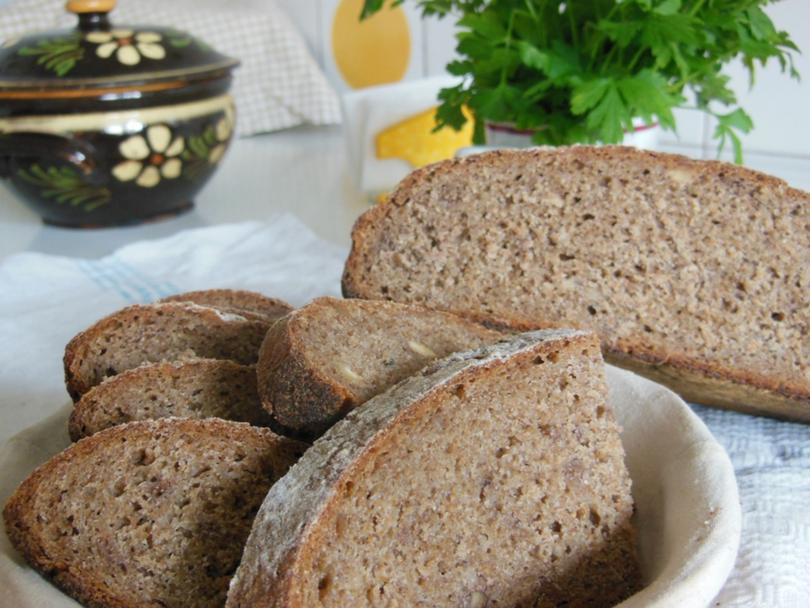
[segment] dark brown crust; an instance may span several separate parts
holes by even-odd
[[[193,306],[196,314],[212,323],[224,323],[219,312],[213,308],[179,302],[164,303],[149,305],[133,305],[115,312],[103,318],[72,338],[66,347],[63,359],[66,386],[69,394],[75,402],[94,385],[90,381],[80,376],[78,367],[82,359],[84,350],[98,337],[121,322],[125,322],[134,314],[147,316],[153,313],[159,307],[165,309],[175,308],[179,311],[185,311]],[[260,327],[267,327],[270,322],[266,319],[247,319],[243,317],[243,322]]]
[[[305,450],[306,446],[276,435],[268,429],[216,419],[196,420],[174,418],[157,421],[147,421],[135,422],[111,428],[79,441],[37,468],[18,488],[5,505],[3,512],[6,531],[12,544],[32,567],[66,593],[86,606],[94,608],[135,608],[141,605],[128,603],[112,595],[94,580],[90,580],[65,560],[47,554],[38,536],[37,525],[31,505],[40,485],[47,482],[53,471],[64,465],[90,457],[98,444],[140,434],[151,436],[156,428],[173,426],[182,432],[198,437],[200,444],[205,445],[205,439],[213,434],[230,437],[233,441],[269,441],[277,442],[281,451]]]
[[[87,432],[88,418],[96,411],[98,401],[108,401],[115,396],[118,391],[143,384],[144,380],[156,373],[168,376],[175,373],[207,374],[213,367],[226,369],[230,376],[245,378],[250,381],[256,376],[252,367],[225,360],[201,359],[182,363],[164,362],[146,365],[132,370],[127,370],[116,375],[89,390],[75,403],[68,422],[68,429],[71,440],[75,442],[91,434]],[[251,419],[237,420],[257,426],[269,426],[269,417],[257,406],[255,414]],[[121,407],[127,407],[124,402]]]
[[[228,289],[210,289],[185,292],[163,298],[158,302],[189,302],[218,309],[223,311],[236,313],[254,319],[259,318],[277,319],[292,311],[293,307],[283,300],[269,297],[255,291]]]
[[[340,417],[341,405],[350,408],[357,397],[323,376],[317,368],[309,364],[302,354],[305,350],[297,333],[290,329],[290,319],[299,312],[295,311],[274,324],[267,333],[260,350],[257,366],[257,386],[263,407],[269,412],[278,430],[288,436],[296,436],[302,438],[313,438],[320,435]],[[280,405],[285,408],[285,416],[280,421],[277,410]],[[295,407],[302,403],[308,404],[307,408]],[[331,420],[326,424],[322,423],[324,419]]]
[[[322,522],[328,522],[332,513],[344,497],[348,481],[383,449],[395,427],[422,416],[429,412],[434,402],[454,387],[497,371],[499,361],[491,361],[483,365],[456,372],[451,383],[441,383],[409,401],[406,407],[397,410],[362,448],[361,452],[348,464],[332,459],[322,463],[323,478],[331,480],[331,490],[323,504],[317,508],[318,516],[315,521],[301,522],[296,526],[294,521],[278,533],[284,540],[275,540],[279,545],[289,547],[277,563],[281,566],[276,570],[262,571],[260,576],[252,572],[250,588],[241,579],[236,587],[232,585],[228,597],[227,608],[305,608],[298,580],[312,580],[315,575],[306,566],[313,563],[313,555],[325,541],[326,530]],[[596,346],[594,334],[580,333],[556,341],[539,343],[514,355],[514,361],[531,360],[537,356],[576,344],[586,348]],[[341,443],[336,436],[354,436],[352,427],[345,421],[324,436],[315,446],[323,442]],[[416,375],[430,376],[443,362],[439,361]],[[384,401],[391,392],[375,397]],[[300,486],[299,491],[308,492],[310,488]]]
[[[317,309],[322,306],[345,305],[352,303],[328,297],[316,299],[282,319],[270,329],[262,345],[257,365],[258,389],[263,405],[273,418],[276,428],[285,435],[314,440],[350,411],[361,404],[361,399],[351,388],[326,376],[319,367],[308,359],[307,354],[312,348],[301,335],[297,321],[307,315],[311,320],[317,313]],[[470,319],[420,306],[378,301],[368,301],[360,305],[379,307],[394,316],[399,315],[441,317],[447,322],[460,323],[479,329],[477,323],[470,323]]]
[[[810,383],[777,379],[765,372],[730,368],[719,361],[695,360],[676,353],[659,350],[628,340],[615,340],[615,344],[607,344],[603,335],[603,351],[608,361],[664,383],[693,401],[738,411],[810,422]],[[346,298],[382,299],[380,294],[373,293],[362,283],[363,265],[373,258],[378,228],[393,208],[408,205],[415,185],[431,181],[435,175],[446,174],[461,164],[474,171],[476,166],[492,166],[502,159],[516,158],[524,162],[527,156],[542,156],[549,153],[545,150],[499,150],[466,158],[443,161],[414,171],[401,182],[386,203],[375,206],[359,217],[352,230],[352,247],[342,275],[342,293]],[[705,173],[722,173],[766,187],[783,190],[786,195],[801,198],[810,206],[810,194],[790,187],[783,180],[743,167],[719,161],[698,161],[679,155],[638,150],[633,148],[576,146],[557,150],[556,154],[565,154],[585,162],[602,157],[623,157],[628,162],[656,162],[667,168],[693,168]],[[519,317],[490,319],[460,310],[447,310],[496,327],[518,330],[554,326],[554,322]]]

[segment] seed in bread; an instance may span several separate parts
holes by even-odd
[[[254,515],[269,487],[301,454],[306,445],[274,435],[270,430],[222,420],[165,419],[130,423],[102,431],[69,447],[36,470],[24,481],[5,506],[4,519],[9,538],[31,566],[86,606],[126,608],[148,606],[202,608],[223,606],[230,578],[237,567]]]
[[[261,349],[257,369],[259,389],[263,404],[282,429],[309,438],[317,437],[349,411],[439,357],[497,341],[502,334],[457,316],[421,307],[386,302],[319,298],[282,319],[269,331]]]
[[[411,173],[386,202],[359,218],[343,278],[344,295],[425,305],[477,318],[496,319],[507,327],[574,326],[598,331],[608,360],[671,386],[689,400],[746,411],[810,421],[810,228],[810,195],[791,188],[780,180],[735,165],[625,148],[580,146],[571,148],[498,151],[440,163]]]
[[[639,582],[632,523],[633,503],[618,428],[608,401],[599,343],[594,335],[570,330],[547,330],[514,337],[510,341],[443,359],[374,398],[333,426],[269,492],[255,520],[241,563],[228,591],[228,608],[308,608],[378,605],[417,606],[613,606],[635,592]]]
[[[75,400],[107,377],[147,363],[171,360],[201,358],[224,359],[247,365],[255,363],[264,335],[273,321],[266,319],[248,319],[243,316],[189,303],[169,302],[127,307],[102,319],[72,339],[66,348],[64,359],[65,376],[68,391]]]
[[[262,426],[270,426],[270,415],[262,408],[256,387],[256,368],[225,360],[202,359],[193,361],[152,363],[120,373],[107,379],[84,394],[74,406],[69,421],[70,438],[75,441],[110,427],[133,421],[174,417],[204,418],[215,417]]]
[[[282,300],[268,297],[253,291],[228,289],[209,289],[203,290],[186,292],[177,294],[161,299],[160,302],[189,302],[218,309],[224,312],[234,313],[250,318],[265,318],[273,320],[280,318],[292,310],[291,306]]]

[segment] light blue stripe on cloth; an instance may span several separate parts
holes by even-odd
[[[76,265],[79,270],[105,292],[111,292],[115,293],[129,303],[144,303],[151,302],[180,291],[171,281],[156,280],[141,272],[128,263],[114,255],[100,260],[76,260]]]

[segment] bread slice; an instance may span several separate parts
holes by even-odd
[[[457,351],[466,350],[499,340],[504,335],[457,316],[420,307],[384,302],[339,299],[326,297],[317,299],[280,320],[268,333],[261,348],[257,368],[259,391],[264,406],[278,425],[289,433],[314,439],[354,408],[436,359]]]
[[[229,581],[238,564],[253,518],[269,487],[302,453],[306,445],[274,435],[270,430],[222,420],[164,419],[129,423],[103,431],[76,443],[44,464],[25,480],[6,504],[4,514],[7,535],[29,564],[85,606],[122,608],[152,606],[175,607],[222,607]]]
[[[632,523],[633,502],[617,426],[608,402],[598,340],[593,335],[571,330],[550,330],[516,336],[511,341],[448,357],[367,402],[331,428],[269,492],[256,519],[228,595],[228,607],[316,608],[377,605],[400,606],[612,606],[631,594],[639,584]]]
[[[210,289],[182,293],[163,298],[158,302],[189,302],[218,309],[224,312],[239,314],[248,318],[266,318],[275,320],[290,312],[293,308],[287,303],[278,299],[268,297],[253,291],[228,289]]]
[[[364,213],[354,228],[352,249],[342,278],[345,296],[421,304],[477,318],[494,319],[509,327],[574,326],[598,331],[608,360],[671,386],[689,400],[745,411],[810,421],[810,308],[807,304],[810,275],[810,195],[790,188],[783,181],[737,166],[627,148],[585,147],[500,151],[444,162],[416,171],[403,181],[385,204]]]
[[[270,415],[262,408],[256,387],[256,368],[225,360],[201,359],[187,362],[164,362],[144,365],[109,378],[85,393],[75,405],[69,420],[70,438],[75,441],[110,427],[133,421],[175,417],[202,418],[215,417],[262,426],[270,426]]]
[[[102,319],[72,339],[66,348],[64,359],[65,378],[68,390],[74,401],[105,378],[150,362],[196,358],[208,358],[232,360],[242,364],[254,364],[263,339],[273,321],[253,319],[189,303],[172,302],[127,307]]]

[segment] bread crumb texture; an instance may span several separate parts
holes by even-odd
[[[215,607],[224,605],[228,583],[238,564],[253,519],[270,485],[284,473],[306,446],[280,437],[267,430],[219,420],[165,420],[136,422],[103,431],[68,448],[35,471],[8,501],[4,513],[8,535],[30,564],[82,603],[91,606]]]
[[[256,520],[242,562],[229,592],[228,606],[342,607],[347,606],[472,606],[481,607],[612,606],[636,591],[639,583],[632,524],[633,502],[616,421],[608,403],[598,340],[591,334],[563,330],[534,332],[470,353],[449,356],[369,401],[329,430],[269,493]]]

